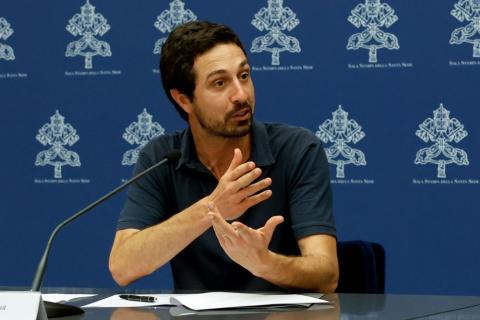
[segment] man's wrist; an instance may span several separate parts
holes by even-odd
[[[211,221],[208,215],[209,210],[209,206],[212,202],[208,196],[199,200],[199,201],[195,203],[193,207],[195,208],[194,211],[196,216],[199,217],[199,220],[207,229],[211,227]]]
[[[266,280],[271,277],[272,273],[274,273],[277,268],[279,262],[278,259],[278,255],[271,251],[267,249],[263,254],[260,254],[259,258],[259,262],[255,270],[251,270],[252,274],[258,277]]]

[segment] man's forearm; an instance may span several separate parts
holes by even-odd
[[[338,281],[338,267],[336,263],[332,261],[326,256],[318,255],[291,257],[278,254],[268,251],[265,261],[258,271],[253,274],[283,288],[310,290],[323,293],[330,293],[335,291]]]
[[[135,232],[123,239],[116,239],[110,256],[109,267],[115,281],[121,285],[127,285],[141,277],[151,273],[159,268],[169,261],[199,236],[205,232],[211,225],[206,213],[207,209],[202,200],[165,221],[159,224],[143,230]]]
[[[222,218],[215,206],[211,204],[208,214],[211,220],[214,231],[221,246],[227,255],[235,262],[251,272],[255,276],[262,278],[278,286],[286,288],[293,288],[328,293],[332,292],[336,289],[338,281],[338,267],[336,243],[335,237],[325,234],[317,234],[304,237],[298,241],[301,256],[289,257],[274,253],[268,249],[275,228],[285,220],[282,216],[274,216],[268,219],[264,226],[258,229],[253,229],[237,221],[230,224]]]
[[[121,230],[117,232],[110,257],[109,268],[116,282],[122,285],[126,285],[139,278],[149,274],[168,262],[193,241],[206,231],[212,225],[207,213],[208,207],[212,205],[219,206],[223,211],[223,219],[235,219],[239,217],[251,207],[269,198],[272,194],[270,190],[263,190],[269,187],[272,181],[269,177],[255,182],[261,175],[261,170],[251,161],[244,163],[240,149],[235,149],[233,158],[228,169],[220,179],[218,185],[212,193],[181,212],[173,216],[169,219],[157,225],[141,231],[134,229]]]

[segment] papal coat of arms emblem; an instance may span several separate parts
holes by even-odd
[[[35,166],[43,166],[50,165],[54,167],[54,178],[58,179],[62,178],[62,166],[68,166],[77,167],[81,166],[79,155],[76,152],[66,149],[66,146],[73,146],[80,138],[76,131],[71,124],[65,123],[65,119],[57,110],[55,114],[50,117],[50,122],[43,125],[36,136],[37,141],[46,146],[50,146],[50,148],[37,154],[35,164]]]
[[[185,3],[180,0],[175,0],[170,2],[169,6],[169,10],[165,10],[158,16],[156,21],[154,25],[160,32],[165,33],[169,33],[177,26],[188,22],[197,20],[197,16],[189,9],[185,9]],[[153,52],[156,54],[161,54],[161,49],[167,38],[163,37],[156,41]]]
[[[5,40],[5,41],[12,35],[14,31],[11,27],[10,23],[4,18],[0,16],[0,40]],[[0,43],[0,61],[1,59],[8,60],[14,60],[15,58],[14,51],[12,47],[6,44],[2,43]]]
[[[448,164],[465,165],[469,165],[468,154],[463,150],[452,146],[451,143],[457,143],[464,139],[468,134],[459,120],[450,117],[450,111],[444,108],[442,103],[439,108],[433,112],[433,118],[427,118],[423,123],[419,125],[419,129],[416,131],[416,135],[426,143],[430,142],[434,143],[431,146],[420,149],[417,153],[415,159],[415,163],[420,165],[433,164],[437,165],[437,178],[446,178],[446,168]]]
[[[257,37],[253,40],[250,52],[255,53],[260,53],[265,51],[271,53],[271,65],[280,65],[280,53],[283,52],[297,53],[301,52],[300,44],[297,38],[290,36],[285,33],[287,31],[291,31],[298,26],[300,22],[295,13],[289,8],[283,6],[283,0],[268,0],[268,6],[260,9],[255,15],[251,23],[255,27],[260,31],[268,31],[265,35]]]
[[[369,63],[378,63],[377,50],[384,48],[391,50],[395,50],[399,49],[399,43],[397,37],[391,33],[386,32],[381,28],[389,28],[399,19],[394,10],[386,3],[381,3],[380,0],[365,0],[365,3],[358,4],[351,12],[347,20],[357,28],[363,29],[361,32],[351,35],[348,40],[347,49],[352,50],[365,49],[369,51]]]
[[[473,45],[473,58],[480,58],[480,0],[460,0],[454,5],[454,9],[450,12],[456,19],[462,22],[466,21],[468,24],[462,27],[456,29],[451,33],[450,44],[458,44],[468,43]]]
[[[331,143],[331,145],[325,148],[325,150],[329,163],[336,165],[336,178],[345,178],[345,166],[351,164],[358,166],[365,166],[367,163],[363,152],[351,146],[351,144],[356,144],[365,137],[365,133],[362,131],[362,127],[354,120],[348,118],[348,112],[344,111],[340,105],[337,110],[332,113],[332,119],[328,119],[320,126],[315,135],[325,143]]]
[[[160,135],[163,135],[165,131],[163,127],[158,123],[152,121],[152,115],[149,114],[145,108],[142,113],[137,116],[137,121],[132,123],[126,128],[124,133],[122,137],[131,145],[138,145],[133,149],[129,150],[124,153],[122,160],[122,165],[134,165],[137,161],[140,150],[153,138]]]
[[[110,30],[110,26],[102,14],[95,12],[95,7],[87,0],[85,4],[81,8],[81,12],[76,14],[70,19],[66,28],[74,37],[80,37],[80,39],[69,43],[66,50],[65,56],[70,57],[83,56],[85,61],[84,69],[93,69],[93,63],[92,58],[98,55],[102,57],[108,57],[112,56],[110,45],[106,42],[96,38],[102,36]]]

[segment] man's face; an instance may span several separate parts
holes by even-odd
[[[189,120],[198,124],[200,128],[212,135],[223,137],[241,137],[247,135],[250,131],[255,104],[254,89],[246,56],[236,44],[220,44],[195,59],[194,65],[195,79],[195,88]]]

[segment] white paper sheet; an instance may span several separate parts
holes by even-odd
[[[280,295],[240,293],[222,292],[208,292],[210,293],[194,294],[187,294],[182,296],[172,297],[171,302],[177,305],[182,305],[194,311],[219,309],[234,308],[256,307],[277,306],[303,306],[307,307],[313,304],[323,304],[329,302],[324,300],[315,298],[309,296],[294,294],[282,294]]]
[[[66,294],[51,293],[47,294],[42,294],[42,298],[44,301],[55,302],[67,302],[75,299],[76,300],[83,298],[86,298],[91,297],[97,295],[95,294]]]
[[[182,306],[169,307],[169,311],[170,315],[174,317],[183,316],[193,315],[210,316],[225,316],[253,314],[258,314],[260,313],[269,314],[273,312],[277,312],[292,311],[296,310],[297,306],[288,305],[281,307],[260,307],[238,308],[222,309],[206,310],[194,311]],[[327,304],[314,304],[307,308],[303,307],[302,306],[302,310],[306,310],[311,311],[333,309],[336,307],[333,304],[329,303]]]
[[[138,294],[138,296],[150,296],[156,298],[156,302],[143,302],[131,301],[123,299],[118,295],[114,295],[110,297],[82,306],[86,308],[92,307],[101,308],[124,307],[145,307],[182,305],[192,310],[200,311],[201,310],[207,310],[233,308],[256,307],[279,306],[302,306],[307,307],[313,304],[324,304],[329,302],[324,300],[303,295],[293,294],[272,295],[266,294],[233,293],[231,292],[208,292],[210,293],[188,294]]]
[[[88,304],[82,307],[110,308],[115,307],[138,307],[159,306],[161,305],[166,306],[173,305],[170,303],[170,299],[175,296],[181,296],[181,294],[138,294],[138,296],[150,296],[156,298],[156,302],[143,302],[131,301],[123,299],[118,295],[114,295],[104,299]]]

